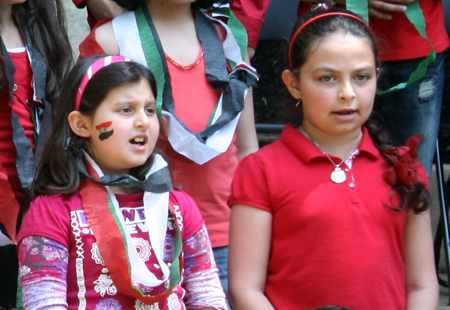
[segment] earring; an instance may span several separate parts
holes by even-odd
[[[300,98],[295,105],[296,109],[302,102],[302,101]]]

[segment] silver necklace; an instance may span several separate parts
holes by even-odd
[[[345,182],[347,178],[346,172],[339,167],[344,163],[346,159],[344,159],[338,164],[335,163],[327,153],[323,151],[318,143],[311,137],[309,133],[306,132],[302,126],[300,126],[300,131],[311,141],[316,145],[323,154],[327,156],[327,157],[330,161],[335,167],[335,168],[332,173],[331,172],[330,179],[335,183],[340,184]],[[359,139],[362,134],[362,131],[355,141],[352,145],[352,150],[356,142],[360,140]],[[352,156],[353,152],[352,154],[349,156]]]

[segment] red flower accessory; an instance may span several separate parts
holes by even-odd
[[[418,155],[417,151],[423,139],[423,135],[417,135],[419,136],[410,137],[406,142],[406,146],[397,147],[393,147],[385,152],[383,156],[387,157],[391,164],[387,171],[383,174],[384,178],[390,185],[395,186],[397,181],[406,186],[407,188],[412,189],[415,183],[424,183],[423,177],[418,171],[422,166],[417,157]]]

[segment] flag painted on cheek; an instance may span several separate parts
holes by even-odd
[[[112,130],[108,131],[107,128],[111,126],[112,122],[111,121],[109,122],[105,122],[94,127],[98,130],[99,130],[99,139],[102,141],[112,136],[114,132],[114,130]]]

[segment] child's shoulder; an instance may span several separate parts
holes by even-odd
[[[183,238],[184,240],[188,238],[194,234],[204,225],[204,221],[202,216],[197,205],[193,199],[186,193],[180,190],[172,190],[170,193],[170,201],[173,205],[175,216],[178,218],[180,215],[182,217],[183,229]]]
[[[174,205],[179,206],[179,207],[183,213],[194,211],[199,209],[197,205],[191,196],[190,196],[185,192],[181,190],[172,190],[170,193],[170,202]]]
[[[53,239],[67,246],[68,246],[69,234],[69,229],[71,225],[71,209],[82,208],[81,199],[78,193],[70,195],[59,194],[41,195],[37,197],[32,201],[24,219],[22,227],[17,238],[18,242],[27,236],[34,235],[38,235]]]
[[[95,34],[95,40],[97,43],[103,50],[107,54],[119,54],[119,49],[114,33],[113,25],[112,20],[110,20],[99,25],[91,31]]]
[[[283,159],[287,152],[291,152],[290,148],[290,144],[298,145],[302,144],[301,135],[293,125],[288,124],[283,130],[279,138],[276,140],[263,146],[257,151],[248,155],[244,158],[248,161],[272,161],[274,158]]]
[[[78,191],[73,194],[66,194],[58,193],[38,196],[31,202],[30,207],[30,211],[37,208],[43,210],[48,210],[52,212],[57,212],[61,210],[66,210],[70,209],[77,208],[77,206],[82,207],[81,197]]]

